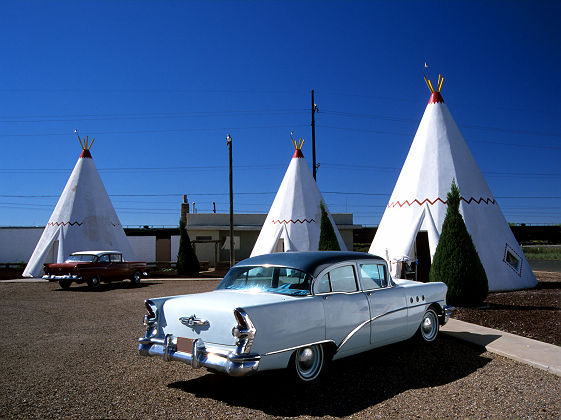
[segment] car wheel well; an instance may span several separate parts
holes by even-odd
[[[425,344],[435,341],[439,334],[439,329],[440,323],[439,318],[438,304],[435,308],[434,304],[429,306],[425,312],[422,320],[417,330],[416,335],[417,340]]]
[[[327,361],[331,361],[337,350],[337,345],[336,347],[335,343],[330,341],[330,342],[323,343],[322,345],[324,349],[325,355]]]
[[[289,360],[289,368],[292,372],[293,377],[297,379],[299,384],[310,383],[318,381],[324,374],[336,350],[336,345],[332,342],[325,342],[323,343],[315,344],[304,346],[295,350],[292,354]],[[311,357],[308,361],[302,360],[298,362],[297,357]],[[309,354],[307,355],[299,352],[307,350]]]
[[[87,283],[90,290],[97,290],[99,289],[101,285],[102,277],[99,275],[95,275],[88,279]]]
[[[141,281],[142,274],[139,270],[135,270],[132,275],[130,279],[132,284],[135,285],[139,285]]]
[[[443,325],[444,317],[444,311],[440,304],[436,303],[432,303],[427,309],[432,309],[436,312],[440,325]]]

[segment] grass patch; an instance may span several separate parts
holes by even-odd
[[[561,246],[557,247],[551,247],[529,246],[522,247],[525,257],[529,260],[561,260]]]

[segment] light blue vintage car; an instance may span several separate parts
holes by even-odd
[[[259,371],[290,368],[299,380],[307,382],[316,380],[330,361],[410,338],[418,334],[420,341],[431,342],[437,338],[439,327],[447,322],[452,309],[446,305],[447,286],[443,283],[423,283],[407,280],[393,280],[383,259],[370,254],[353,252],[296,252],[264,255],[244,260],[233,266],[214,292],[150,299],[145,301],[147,312],[144,319],[147,334],[139,340],[139,353],[144,356],[156,356],[168,361],[184,362],[195,368],[201,367],[235,376],[249,375]]]

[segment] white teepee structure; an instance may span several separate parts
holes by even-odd
[[[426,230],[428,234],[431,261],[435,253],[447,208],[446,201],[454,178],[462,196],[460,210],[486,272],[490,291],[511,290],[534,287],[537,281],[522,251],[478,167],[440,93],[444,79],[439,75],[438,87],[434,89],[430,80],[425,79],[432,93],[408,154],[369,251],[394,262],[404,255],[414,260],[414,244],[418,230]]]
[[[302,151],[303,139],[299,144],[294,141],[295,152],[283,179],[251,254],[253,256],[276,252],[307,251],[317,251],[319,246],[321,214],[321,204],[322,202],[335,232],[341,250],[347,250],[344,242],[327,208],[320,191],[304,158]]]
[[[24,277],[38,277],[42,275],[43,264],[48,255],[54,255],[57,262],[63,262],[72,252],[92,250],[114,250],[121,251],[125,260],[134,260],[134,254],[102,182],[94,163],[89,150],[94,140],[88,145],[88,137],[83,141],[79,138],[83,150],[71,174],[55,208],[31,257],[23,273]]]

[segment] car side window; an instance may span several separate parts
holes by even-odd
[[[355,275],[353,266],[344,266],[335,269],[329,272],[331,286],[332,292],[352,292],[357,291],[357,287]]]
[[[357,291],[357,288],[355,272],[353,266],[348,265],[336,268],[322,276],[318,282],[317,291],[318,293],[339,292],[353,292]]]
[[[105,254],[106,255],[102,255],[99,259],[98,262],[110,262],[109,257],[109,255]]]
[[[360,267],[361,271],[362,285],[364,290],[368,290],[386,287],[387,285],[387,279],[385,265],[383,264],[361,264]]]
[[[317,289],[317,293],[329,293],[331,290],[331,288],[329,280],[329,273],[327,273],[323,276],[322,276],[318,282]]]
[[[111,254],[110,257],[111,262],[121,262],[122,260],[122,258],[120,254]]]

